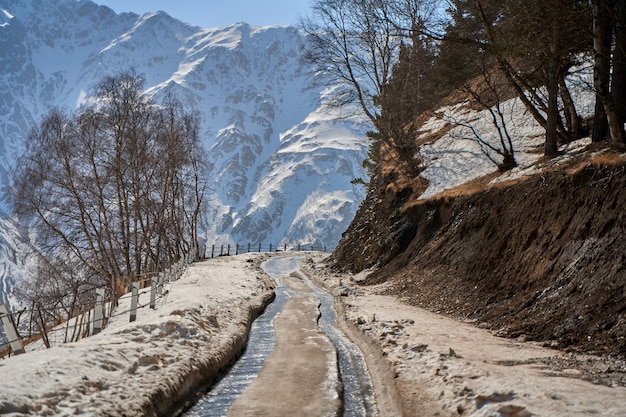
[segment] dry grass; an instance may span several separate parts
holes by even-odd
[[[453,188],[445,190],[427,199],[418,199],[426,189],[422,190],[419,194],[415,193],[413,198],[404,205],[402,209],[403,211],[415,206],[422,204],[429,200],[440,200],[449,201],[456,198],[477,194],[491,187],[503,187],[511,185],[514,181],[511,181],[506,183],[502,182],[494,184],[489,184],[501,174],[497,172],[494,172],[487,175],[472,180]],[[522,178],[517,180],[520,181],[524,179]]]
[[[575,163],[571,163],[565,170],[569,175],[573,175],[590,165],[598,167],[605,166],[615,166],[620,164],[626,162],[626,154],[615,149],[607,148],[605,144],[599,144],[605,147],[604,151],[580,160],[576,159]],[[590,145],[590,151],[592,151],[599,147],[597,143]]]
[[[569,175],[574,175],[583,169],[591,165],[597,167],[615,166],[626,162],[626,154],[620,150],[612,148],[606,143],[591,144],[572,158],[559,163],[549,163],[553,160],[544,157],[539,159],[534,165],[538,167],[536,173],[524,175],[505,180],[493,182],[502,174],[496,171],[486,175],[467,182],[456,187],[442,191],[426,200],[419,199],[420,195],[426,190],[428,183],[424,180],[423,189],[416,191],[408,202],[403,206],[403,210],[422,204],[428,200],[440,200],[449,201],[456,198],[474,195],[489,189],[509,187],[526,181],[535,176],[555,171],[562,171]],[[398,187],[402,184],[398,182],[394,187]],[[393,189],[391,184],[388,189]]]

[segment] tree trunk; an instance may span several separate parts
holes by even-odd
[[[548,92],[548,99],[546,121],[546,140],[545,144],[544,155],[548,157],[555,157],[558,153],[558,140],[559,110],[558,104],[559,86],[561,68],[558,51],[560,47],[559,42],[558,26],[553,21],[551,29],[552,36],[547,49],[549,53],[548,60],[547,88]]]
[[[611,90],[616,109],[617,116],[619,123],[622,128],[622,135],[624,135],[624,125],[626,122],[626,4],[622,1],[616,1],[613,18],[613,27],[615,43],[615,48],[613,52],[613,58],[612,81]]]
[[[596,143],[603,141],[607,139],[608,131],[608,125],[606,113],[601,99],[597,93],[595,99],[595,106],[593,123],[592,134],[592,142]]]
[[[611,141],[614,145],[623,143],[623,128],[620,122],[614,100],[610,90],[611,58],[611,51],[612,31],[610,21],[610,5],[608,0],[596,0],[593,4],[593,21],[594,25],[593,30],[594,56],[594,85],[597,95],[600,99],[603,105],[607,118]]]
[[[545,156],[552,157],[556,156],[558,152],[557,138],[558,138],[557,130],[559,114],[558,103],[558,81],[559,65],[557,61],[554,57],[551,57],[549,63],[548,86],[548,107],[546,129],[546,137],[544,153]]]
[[[568,139],[573,140],[577,139],[581,137],[581,119],[577,112],[573,99],[562,75],[559,79],[559,91],[564,107],[565,116],[567,123]]]

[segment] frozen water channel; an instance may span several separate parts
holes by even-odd
[[[183,415],[194,417],[226,417],[234,401],[258,375],[267,358],[271,353],[275,345],[273,319],[280,313],[293,292],[283,284],[282,278],[298,271],[303,257],[293,257],[285,256],[272,258],[262,264],[263,269],[276,283],[276,297],[263,314],[255,320],[251,328],[247,349],[227,374],[193,407]],[[344,417],[368,417],[376,415],[375,403],[370,379],[361,351],[341,331],[334,326],[336,319],[332,295],[316,286],[302,274],[298,274],[313,291],[319,300],[321,316],[318,323],[320,328],[337,348],[341,377],[344,387]]]

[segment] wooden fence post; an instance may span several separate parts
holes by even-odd
[[[163,272],[159,272],[157,286],[157,295],[162,295],[162,291],[164,283],[165,275],[165,273]]]
[[[262,243],[259,243],[258,247],[258,251],[260,254],[261,250],[261,247]]]
[[[236,246],[236,250],[235,255],[238,255],[239,253],[239,246],[237,242]]]
[[[150,304],[150,309],[155,309],[156,307],[156,295],[158,284],[158,278],[152,276],[151,281]]]
[[[227,256],[230,256],[230,249],[231,245],[229,243],[227,246]]]
[[[214,258],[215,246],[216,245],[212,245],[211,256],[211,258]]]
[[[248,254],[250,251],[251,247],[251,243],[248,243],[247,250]]]
[[[14,355],[22,354],[26,352],[25,351],[21,338],[16,327],[12,316],[5,304],[0,304],[0,318],[2,322],[5,332]]]
[[[37,324],[40,330],[40,333],[45,346],[49,349],[51,347],[47,332],[45,319],[42,313],[42,308],[40,303],[38,301],[37,306],[37,310],[39,318],[39,322]]]
[[[130,312],[130,322],[134,322],[136,320],[137,314],[138,299],[139,295],[138,293],[139,291],[139,285],[137,282],[133,282],[132,285],[131,307]]]
[[[272,250],[272,245],[270,242],[269,247],[269,251],[271,254]]]
[[[94,317],[93,328],[92,335],[98,334],[102,330],[103,324],[104,299],[104,292],[105,292],[104,288],[97,288],[96,291],[96,302],[94,310]]]
[[[287,246],[288,245],[284,244],[284,252],[288,251],[287,250]]]

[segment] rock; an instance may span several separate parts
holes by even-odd
[[[505,417],[530,417],[533,415],[525,409],[525,407],[514,405],[507,405],[498,409],[498,413]]]
[[[420,352],[425,351],[428,347],[428,345],[424,344],[420,344],[410,349],[415,352]]]
[[[495,392],[489,395],[479,395],[474,399],[476,403],[477,408],[481,408],[488,403],[495,402],[499,402],[510,401],[515,398],[515,394],[512,392],[503,393]]]

